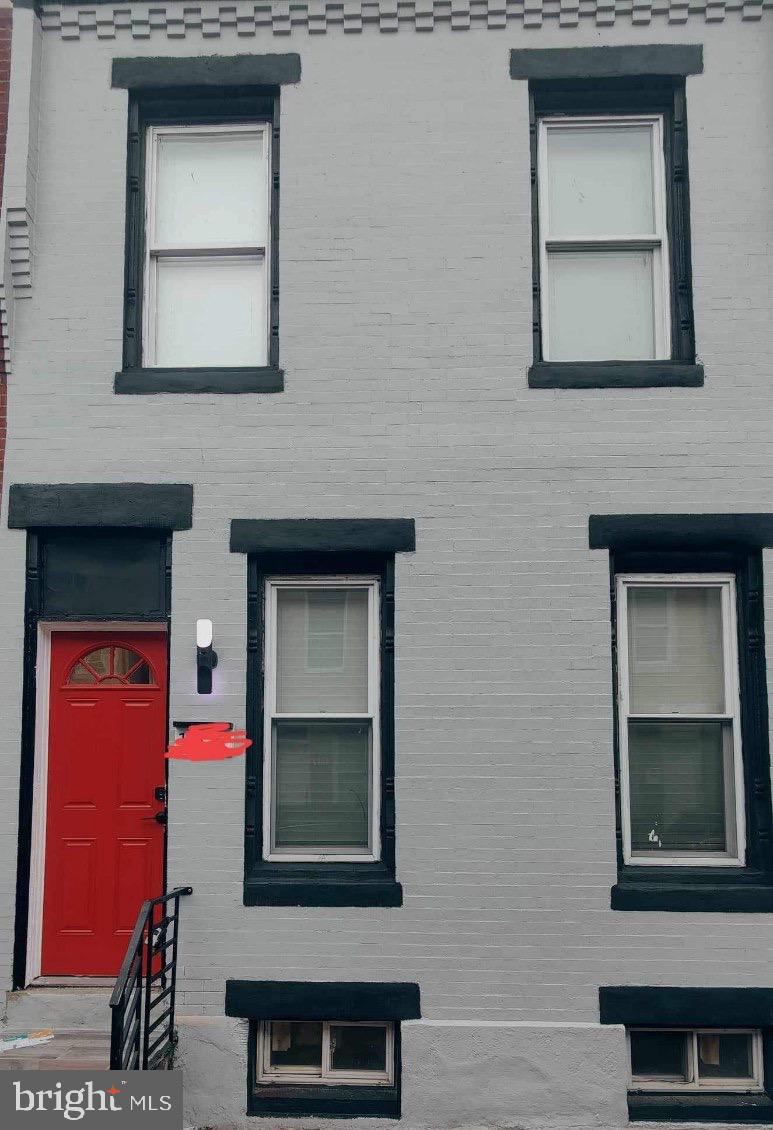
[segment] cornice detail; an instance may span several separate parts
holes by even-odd
[[[317,35],[334,29],[357,34],[369,27],[388,34],[402,30],[431,31],[440,24],[462,31],[475,27],[502,28],[518,22],[531,29],[548,22],[571,28],[590,20],[598,26],[610,26],[619,20],[640,26],[662,18],[675,26],[692,21],[716,23],[733,14],[744,20],[760,20],[764,10],[773,7],[773,0],[277,0],[193,3],[175,2],[80,5],[43,4],[41,12],[42,29],[59,33],[63,39],[79,39],[83,34],[105,39],[127,36],[139,40],[161,35],[178,40],[192,34],[208,39],[219,37],[225,29],[236,29],[237,36],[252,37],[265,30],[279,37],[302,31]]]

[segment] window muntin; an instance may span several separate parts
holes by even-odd
[[[617,641],[621,806],[624,860],[630,865],[667,865],[742,866],[745,860],[745,833],[734,577],[716,574],[631,575],[617,578]]]
[[[740,1092],[761,1091],[763,1086],[762,1038],[760,1030],[750,1029],[630,1029],[628,1034],[631,1089],[639,1091],[731,1091]]]
[[[333,578],[303,577],[266,581],[264,769],[264,859],[321,862],[372,861],[380,858],[379,585],[375,578],[345,577]]]
[[[662,115],[635,116],[541,117],[538,124],[538,197],[540,244],[542,355],[544,361],[663,360],[671,356],[670,329],[669,264],[665,191],[664,127]]]
[[[391,1085],[394,1081],[394,1024],[390,1022],[368,1021],[265,1021],[258,1028],[256,1081],[328,1085]]]
[[[268,364],[270,210],[269,206],[270,128],[266,122],[222,125],[148,126],[146,140],[145,249],[143,333],[143,364],[152,367],[260,366]]]

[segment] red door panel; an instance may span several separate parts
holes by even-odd
[[[154,798],[154,790],[165,783],[167,642],[164,633],[60,632],[52,635],[49,723],[48,782],[42,949],[42,974],[110,976],[118,972],[142,900],[162,893],[164,828],[152,818],[164,806]]]

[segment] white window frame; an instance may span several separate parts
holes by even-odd
[[[760,1029],[702,1028],[675,1027],[669,1028],[638,1028],[633,1026],[626,1031],[628,1049],[629,1089],[637,1091],[668,1092],[676,1091],[749,1093],[762,1091],[764,1087],[764,1077],[762,1035]],[[687,1080],[666,1080],[633,1075],[631,1049],[631,1034],[639,1032],[678,1033],[690,1037],[687,1044]],[[746,1080],[713,1078],[702,1081],[699,1077],[697,1040],[700,1035],[720,1036],[725,1034],[752,1036],[752,1048],[753,1078]]]
[[[271,1065],[271,1025],[282,1021],[262,1021],[259,1026],[256,1050],[256,1081],[264,1083],[274,1082],[309,1084],[323,1086],[359,1085],[364,1086],[389,1086],[394,1083],[395,1071],[395,1023],[391,1021],[363,1021],[333,1020],[329,1021],[313,1021],[322,1024],[322,1053],[321,1068],[319,1072],[314,1067],[279,1067]],[[386,1032],[386,1072],[334,1070],[331,1065],[330,1027],[371,1027],[384,1028]]]
[[[671,357],[670,265],[668,239],[663,114],[637,115],[547,116],[539,118],[537,163],[540,272],[542,357],[545,362],[550,360],[549,266],[547,253],[555,251],[651,250],[653,254],[653,309],[654,357],[640,360],[665,360]],[[650,127],[652,140],[653,202],[654,231],[622,236],[613,234],[603,237],[553,239],[550,232],[548,134],[551,129],[571,129],[596,128],[606,125],[613,127],[627,126]],[[618,359],[599,357],[597,361]]]
[[[271,221],[271,142],[270,123],[256,121],[237,123],[189,125],[148,125],[146,132],[146,161],[144,215],[144,251],[142,319],[142,365],[155,368],[157,311],[156,294],[157,264],[160,259],[204,258],[219,262],[231,257],[243,260],[255,259],[263,263],[265,276],[264,342],[262,358],[255,363],[256,367],[268,365],[269,349],[271,285],[271,258],[269,252],[272,238]],[[266,244],[164,244],[155,242],[156,218],[156,192],[158,141],[160,137],[194,138],[218,133],[221,137],[249,134],[263,138],[266,176],[265,195],[267,205],[266,226]]]
[[[348,575],[344,576],[296,576],[267,578],[265,586],[264,700],[263,801],[263,859],[270,861],[297,862],[375,862],[381,858],[380,827],[381,791],[380,698],[380,587],[378,578],[370,575]],[[356,851],[321,845],[315,850],[292,849],[284,851],[273,846],[274,802],[272,763],[273,722],[278,721],[362,721],[371,723],[370,812],[370,850]],[[277,638],[277,591],[284,588],[365,589],[368,593],[368,710],[363,713],[311,712],[277,712],[276,706]]]
[[[628,865],[651,867],[664,866],[741,867],[745,864],[746,837],[738,655],[737,648],[736,588],[734,575],[714,573],[642,574],[629,573],[616,576],[617,616],[618,728],[620,761],[621,811],[624,862]],[[670,720],[725,723],[731,726],[733,764],[731,776],[734,785],[735,853],[698,854],[694,853],[633,853],[631,845],[630,807],[630,780],[628,754],[628,724],[629,720],[654,722]],[[713,587],[721,589],[722,635],[726,712],[722,714],[665,713],[657,714],[637,714],[630,711],[628,647],[628,589],[646,587]],[[733,810],[726,795],[726,809]]]

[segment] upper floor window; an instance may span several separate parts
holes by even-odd
[[[278,324],[279,92],[270,88],[220,87],[187,90],[138,89],[130,94],[128,160],[123,365],[115,380],[115,391],[124,394],[281,392]]]
[[[159,368],[266,366],[268,362],[270,277],[268,251],[271,238],[270,205],[270,125],[264,122],[149,126],[146,133],[145,249],[142,364]]]
[[[666,218],[663,116],[541,117],[539,124],[539,219],[542,290],[542,354],[545,361],[623,360],[659,360],[671,356],[669,263]]]
[[[745,860],[745,820],[736,617],[735,579],[730,575],[704,574],[622,574],[617,577],[620,778],[624,862],[631,865],[743,866]]]
[[[529,372],[530,387],[651,387],[675,385],[697,386],[703,383],[703,367],[696,363],[693,325],[685,79],[645,76],[620,78],[537,80],[529,85],[531,138],[534,362]]]

